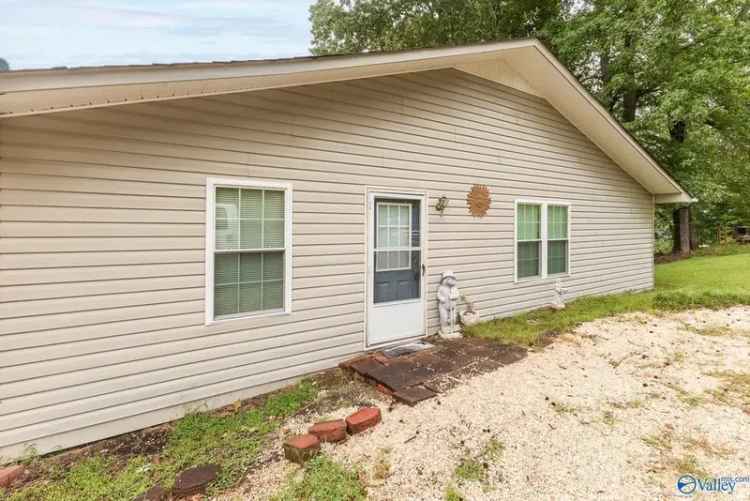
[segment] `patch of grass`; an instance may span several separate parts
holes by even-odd
[[[209,413],[199,413],[188,415],[177,423],[162,454],[161,469],[165,478],[162,483],[169,486],[175,475],[185,468],[197,465],[213,463],[222,467],[214,486],[214,490],[221,490],[233,485],[254,462],[259,453],[266,435],[280,426],[281,422],[314,398],[317,391],[310,382],[303,382],[288,391],[271,396],[263,405],[255,409],[226,416],[219,416]]]
[[[615,408],[620,409],[635,409],[643,407],[645,405],[642,399],[633,399],[628,401],[622,402],[611,402],[610,405]]]
[[[642,437],[642,441],[647,445],[661,452],[667,451],[672,449],[673,445],[673,434],[668,430],[664,430],[659,433],[654,434]]]
[[[57,501],[99,501],[104,499],[121,500],[131,500],[150,486],[150,474],[153,470],[153,466],[146,459],[139,457],[132,459],[122,468],[118,470],[118,466],[114,461],[104,457],[92,457],[84,460],[67,471],[59,469],[48,479],[49,483],[45,484],[34,485],[12,494],[5,499],[9,501],[40,501],[44,500]]]
[[[698,407],[702,405],[706,402],[706,398],[700,394],[696,394],[685,392],[686,393],[678,394],[678,398],[684,403],[690,407]]]
[[[743,329],[733,329],[727,326],[711,325],[701,328],[693,327],[689,327],[690,331],[703,336],[712,337],[720,337],[733,336],[750,337],[750,331]]]
[[[453,479],[461,482],[479,482],[485,489],[489,488],[489,463],[500,459],[505,449],[505,444],[495,438],[490,438],[477,455],[465,455],[461,460],[454,470]],[[446,499],[448,499],[448,491],[454,488],[450,484],[446,493]],[[461,496],[457,491],[453,494]],[[457,499],[463,499],[463,497],[458,497]]]
[[[653,309],[667,311],[678,311],[697,308],[720,309],[729,307],[740,304],[750,304],[750,292],[738,291],[706,290],[707,291],[685,290],[672,291],[660,292],[655,295],[653,301]]]
[[[686,443],[686,446],[692,450],[696,450],[700,451],[706,455],[726,459],[736,452],[734,449],[718,444],[713,443],[707,437],[702,437],[698,438],[689,438]]]
[[[711,245],[707,247],[698,249],[694,252],[694,257],[724,256],[750,253],[750,245],[744,244],[739,244],[735,242],[730,243]]]
[[[445,501],[466,501],[466,498],[452,485],[448,485],[445,492]]]
[[[325,455],[320,455],[307,462],[301,479],[290,479],[285,487],[273,497],[271,501],[356,501],[366,499],[366,490],[360,481],[359,472],[343,467]]]
[[[455,478],[465,481],[475,481],[483,483],[487,481],[487,472],[484,464],[475,458],[466,457],[459,463],[454,472]]]
[[[541,309],[510,317],[483,322],[465,329],[465,335],[494,339],[505,343],[529,346],[541,345],[545,336],[565,333],[585,322],[630,312],[676,311],[701,307],[716,309],[741,304],[750,304],[750,252],[716,257],[697,257],[656,266],[656,287],[654,291],[586,297],[569,302],[564,310]]]
[[[682,456],[673,458],[666,462],[668,467],[678,474],[689,474],[695,477],[707,477],[708,473],[700,466],[696,456],[690,454],[686,454]]]
[[[373,469],[373,478],[377,480],[384,480],[390,476],[391,472],[391,466],[389,456],[391,451],[388,447],[388,449],[379,449],[378,453],[376,457]]]
[[[684,361],[685,360],[687,355],[684,351],[680,351],[678,350],[673,353],[670,358],[670,362],[673,364],[678,364]]]
[[[664,386],[675,391],[679,400],[684,403],[690,407],[696,407],[700,406],[704,404],[706,400],[705,396],[701,394],[690,393],[678,385],[674,383],[665,383]]]
[[[283,421],[316,397],[317,387],[308,380],[268,397],[261,405],[245,410],[235,407],[236,411],[228,415],[213,413],[197,413],[188,415],[176,422],[159,457],[158,463],[152,462],[152,457],[134,456],[126,460],[100,454],[84,458],[64,468],[51,462],[43,478],[17,491],[0,498],[9,501],[69,501],[129,500],[157,483],[169,488],[178,473],[184,469],[205,464],[216,464],[220,466],[220,475],[210,488],[210,492],[218,492],[235,484],[254,463],[269,433],[277,429]]]
[[[605,424],[609,426],[613,426],[617,423],[617,419],[612,411],[604,411],[602,418],[602,422]]]
[[[575,414],[579,409],[578,407],[571,405],[559,402],[554,402],[554,400],[551,404],[556,413],[561,414]]]
[[[628,294],[588,297],[570,302],[564,310],[558,311],[547,309],[537,310],[511,317],[484,322],[465,328],[465,335],[472,336],[496,339],[505,343],[529,346],[537,345],[541,343],[545,334],[560,334],[573,329],[582,323],[604,317],[647,309],[649,306],[651,294]]]
[[[716,400],[729,405],[736,405],[745,409],[750,409],[750,373],[745,373],[729,371],[715,371],[707,375],[718,378],[722,381],[721,387],[710,392]]]
[[[480,456],[490,461],[495,461],[499,460],[502,456],[504,452],[505,448],[505,444],[501,441],[497,440],[496,438],[492,438],[485,445]]]
[[[711,337],[722,337],[727,336],[732,334],[732,330],[728,327],[724,326],[709,326],[701,328],[691,328],[690,330],[695,333],[701,335]]]

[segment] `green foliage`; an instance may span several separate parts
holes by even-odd
[[[294,387],[270,396],[261,406],[226,415],[211,413],[197,413],[186,416],[177,422],[170,434],[166,445],[159,456],[158,464],[151,462],[152,458],[136,456],[121,464],[111,457],[99,455],[83,459],[69,468],[52,467],[40,482],[0,498],[5,501],[98,501],[104,499],[115,501],[129,501],[156,483],[168,487],[172,485],[177,474],[184,469],[205,464],[217,464],[221,468],[219,477],[210,488],[215,493],[232,486],[253,465],[269,433],[277,429],[283,421],[317,396],[316,386],[306,380]]]
[[[448,485],[445,492],[445,501],[466,501],[466,498],[452,485]]]
[[[533,346],[542,342],[544,334],[558,334],[571,330],[584,322],[619,314],[649,309],[650,304],[653,294],[649,293],[633,294],[621,294],[581,298],[569,303],[565,310],[557,311],[546,309],[535,310],[530,312],[506,318],[485,322],[466,328],[465,332],[467,336],[491,338],[507,343],[528,346]]]
[[[339,0],[319,0],[311,7],[312,51],[317,54],[420,48],[482,42],[529,36],[542,38],[587,88],[674,176],[700,200],[693,213],[702,241],[713,241],[718,227],[750,222],[750,88],[750,4],[745,0],[555,0]],[[669,238],[670,208],[662,208],[659,221],[660,238]]]
[[[698,249],[699,250],[694,251],[693,256],[697,257],[708,256],[722,256],[742,254],[746,254],[750,253],[750,245],[745,244],[729,243],[731,244],[717,245],[711,245],[707,247]]]
[[[739,304],[750,304],[750,253],[711,257],[697,257],[656,266],[656,291],[587,297],[570,302],[563,311],[544,309],[510,317],[481,323],[466,329],[466,335],[496,339],[506,343],[532,346],[540,343],[546,334],[557,334],[569,331],[584,322],[628,312],[645,311],[673,311],[699,307],[721,308]]]
[[[690,293],[713,294],[750,293],[750,253],[721,255],[721,251],[717,251],[717,256],[695,257],[689,259],[658,265],[656,269],[656,282],[657,292],[678,291]]]
[[[308,462],[305,467],[304,473],[301,479],[290,479],[280,492],[273,497],[271,501],[356,501],[366,499],[366,491],[359,478],[358,472],[343,467],[324,455],[319,455]]]
[[[462,460],[456,468],[454,472],[455,477],[463,481],[470,481],[485,482],[487,479],[487,471],[483,464],[478,459],[467,457]]]
[[[6,500],[11,501],[99,501],[103,499],[122,500],[131,500],[136,496],[150,487],[149,480],[150,473],[153,468],[145,458],[138,457],[129,461],[124,468],[118,468],[113,460],[103,457],[92,457],[84,460],[67,471],[60,469],[51,473],[51,482],[45,485],[33,486],[11,495]]]
[[[349,53],[355,52],[457,45],[511,38],[534,36],[538,34],[545,24],[561,15],[566,0],[516,0],[512,2],[496,0],[473,0],[469,1],[441,0],[319,0],[310,8],[312,27],[313,43],[312,52],[316,54]]]

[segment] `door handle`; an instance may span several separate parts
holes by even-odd
[[[421,266],[422,276],[425,276],[426,271],[426,267],[425,264],[422,264]]]

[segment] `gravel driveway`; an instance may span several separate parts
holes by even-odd
[[[380,402],[384,422],[375,429],[335,446],[325,445],[324,450],[340,462],[361,468],[370,499],[390,500],[443,500],[450,489],[469,500],[540,499],[653,499],[677,496],[676,479],[683,473],[718,476],[750,474],[750,308],[741,307],[720,311],[696,311],[657,317],[639,314],[587,323],[520,362],[468,380],[444,394],[413,407]],[[262,500],[275,492],[281,482],[298,467],[277,459],[251,474],[244,486],[245,497]],[[307,416],[292,422],[281,432],[273,449],[279,449],[283,434],[305,430],[317,417]],[[750,485],[737,484],[736,499],[750,499]],[[353,408],[329,412],[325,417],[345,417]]]

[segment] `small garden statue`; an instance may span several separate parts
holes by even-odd
[[[556,310],[560,310],[565,309],[566,306],[563,295],[567,292],[567,289],[562,286],[562,281],[558,279],[555,284],[554,297],[551,307]]]
[[[465,304],[465,308],[459,312],[459,317],[463,326],[468,327],[477,324],[480,320],[480,314],[474,309],[474,305],[472,301],[466,296],[462,294],[462,299]]]
[[[460,332],[455,332],[456,314],[456,307],[460,296],[460,292],[456,286],[457,282],[456,278],[452,271],[443,272],[437,295],[440,319],[440,335],[445,338],[457,337],[460,336]]]

